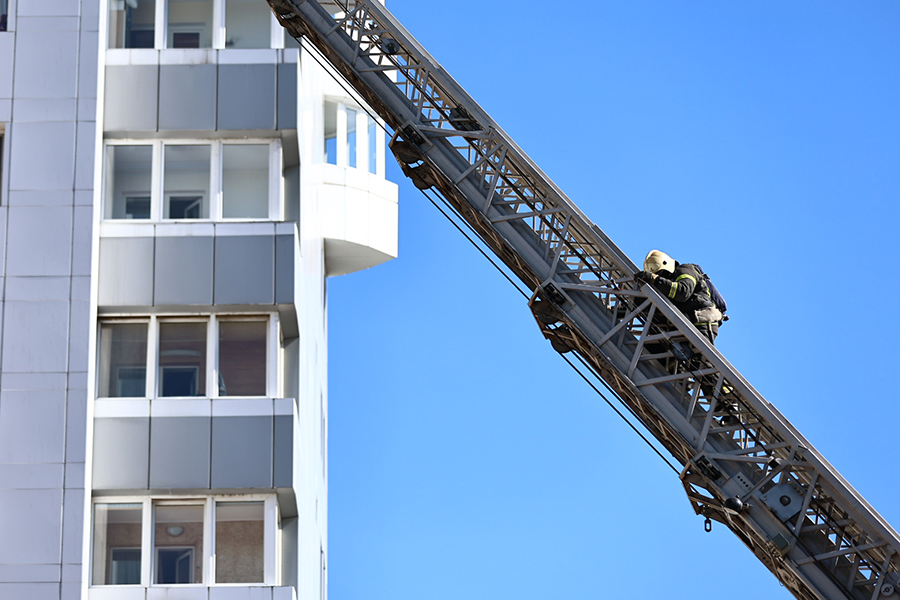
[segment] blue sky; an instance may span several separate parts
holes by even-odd
[[[816,447],[895,528],[900,526],[897,469],[900,277],[894,268],[900,191],[900,4],[894,1],[692,2],[647,1],[574,3],[454,1],[451,5],[389,0],[388,8],[564,191],[638,264],[651,247],[703,266],[729,301],[730,316],[716,343],[722,352]],[[329,572],[331,600],[634,598],[719,598],[723,589],[744,599],[792,597],[723,525],[704,534],[702,518],[694,515],[676,475],[543,341],[520,294],[393,167],[391,177],[400,184],[400,258],[371,270],[329,280],[330,408]]]

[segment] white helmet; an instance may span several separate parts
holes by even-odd
[[[666,271],[670,273],[674,273],[675,265],[675,261],[668,255],[658,250],[653,250],[649,252],[644,261],[643,267],[644,271],[655,274],[661,271]]]

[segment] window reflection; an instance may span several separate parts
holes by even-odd
[[[189,584],[202,582],[203,556],[203,525],[204,507],[200,505],[163,505],[155,507],[154,516],[155,584]]]
[[[196,322],[162,322],[159,326],[159,395],[163,397],[200,396],[205,395],[206,355],[206,323]]]
[[[141,583],[142,505],[138,503],[95,504],[94,514],[93,559],[92,584],[97,585],[135,585]]]

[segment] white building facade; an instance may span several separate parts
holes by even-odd
[[[327,596],[327,278],[374,266],[397,255],[397,188],[385,180],[385,136],[378,122],[318,61],[285,35],[262,0],[0,0],[0,250],[3,258],[0,315],[0,599],[253,600],[321,599]]]

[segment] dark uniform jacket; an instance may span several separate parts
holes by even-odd
[[[670,274],[663,271],[658,272],[653,284],[656,289],[669,298],[682,313],[695,325],[721,321],[722,317],[711,298],[709,290],[699,269],[693,264],[681,264],[676,261],[674,273]]]

